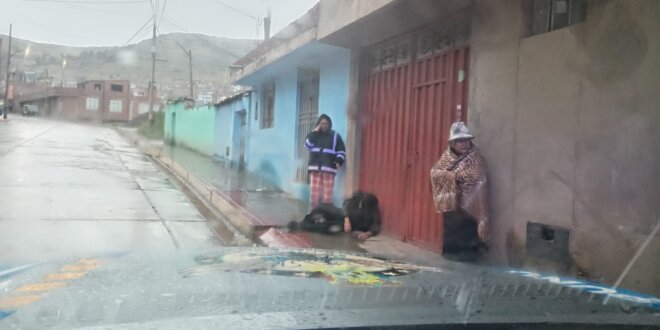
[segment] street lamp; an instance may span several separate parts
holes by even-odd
[[[61,81],[61,87],[63,87],[64,81],[64,71],[66,64],[67,66],[67,61],[65,57],[62,62],[62,66]]]

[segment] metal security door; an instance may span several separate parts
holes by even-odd
[[[414,115],[411,121],[411,135],[409,140],[410,160],[410,177],[408,189],[409,220],[406,235],[407,239],[419,245],[439,251],[442,246],[442,216],[436,213],[430,180],[430,170],[448,146],[449,127],[459,118],[465,119],[466,113],[464,109],[467,99],[466,76],[468,54],[468,50],[465,48],[427,56],[415,61],[412,82],[412,107]]]
[[[448,43],[444,43],[442,38],[428,38],[433,35],[431,31],[388,43],[371,52],[370,67],[366,82],[362,124],[362,142],[360,180],[360,189],[375,193],[379,198],[383,215],[383,227],[385,231],[398,237],[435,250],[440,250],[442,245],[442,218],[435,212],[430,183],[430,170],[446,147],[449,127],[458,118],[465,119],[467,95],[467,70],[468,48],[450,49]]]
[[[308,163],[309,154],[307,150],[304,146],[304,141],[308,133],[314,129],[318,116],[319,82],[319,70],[315,69],[299,69],[298,74],[298,90],[299,94],[298,117],[297,137],[296,141],[297,155],[297,162],[296,180],[299,182],[309,182],[307,162]]]

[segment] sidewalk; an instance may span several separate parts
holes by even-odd
[[[186,184],[224,215],[231,224],[243,234],[249,238],[271,247],[285,247],[318,248],[371,253],[423,264],[437,265],[447,263],[440,255],[383,235],[376,236],[364,242],[357,241],[348,235],[336,235],[332,236],[303,232],[289,233],[285,226],[292,220],[301,220],[308,211],[307,203],[293,198],[287,194],[272,187],[255,175],[232,168],[209,157],[183,147],[166,145],[160,140],[150,140],[138,134],[136,129],[126,128],[117,128],[119,132],[158,162],[171,170]]]

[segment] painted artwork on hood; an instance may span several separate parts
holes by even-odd
[[[423,270],[427,271],[440,272],[440,270],[435,268],[414,265],[372,256],[312,249],[298,250],[255,249],[251,250],[232,250],[217,253],[200,255],[194,258],[198,266],[180,271],[184,278],[215,272],[238,272],[282,276],[295,276],[307,278],[322,278],[333,284],[355,285],[362,286],[397,286],[401,284],[395,278]]]

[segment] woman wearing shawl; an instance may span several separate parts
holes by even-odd
[[[433,167],[431,171],[431,180],[436,211],[444,214],[443,256],[455,255],[462,259],[476,259],[489,237],[489,223],[487,203],[487,191],[486,168],[485,162],[472,142],[473,136],[463,122],[456,122],[451,126],[449,141],[450,146],[442,155],[440,159]]]

